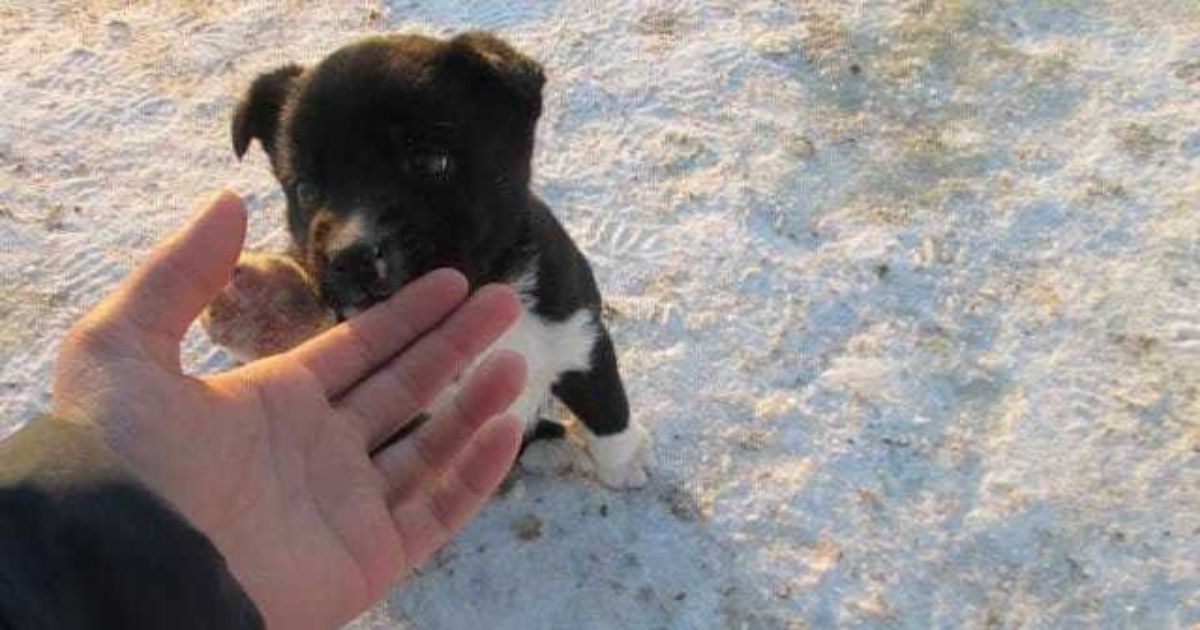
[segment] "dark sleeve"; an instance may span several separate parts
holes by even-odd
[[[162,500],[124,472],[94,430],[48,418],[38,418],[0,444],[0,630],[154,629],[261,629],[264,625],[256,608],[228,570],[223,558],[210,541]]]

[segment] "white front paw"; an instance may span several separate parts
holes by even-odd
[[[589,435],[589,446],[596,463],[597,476],[607,486],[618,489],[629,488],[637,488],[645,485],[648,480],[648,468],[652,462],[652,443],[648,432],[640,424],[631,421],[625,431],[614,435],[598,437]]]

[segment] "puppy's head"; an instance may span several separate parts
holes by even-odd
[[[438,266],[454,266],[475,283],[514,246],[527,217],[531,155],[544,78],[541,67],[497,38],[483,33],[469,33],[444,41],[418,36],[377,37],[340,49],[309,70],[291,64],[257,77],[238,107],[232,125],[233,147],[240,158],[255,138],[259,139],[286,194],[289,231],[306,266],[318,281],[323,300],[341,313],[360,309],[391,294],[412,279]]]

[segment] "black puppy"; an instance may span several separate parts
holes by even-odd
[[[473,31],[446,41],[411,35],[372,38],[340,49],[311,69],[288,65],[257,77],[237,109],[232,124],[233,146],[241,158],[254,138],[259,140],[286,195],[288,224],[296,257],[316,280],[322,300],[344,318],[388,296],[414,278],[443,265],[462,270],[474,288],[492,282],[510,283],[521,293],[526,313],[496,346],[521,351],[529,365],[529,384],[511,410],[527,422],[527,436],[537,427],[551,392],[583,422],[600,479],[615,488],[644,484],[649,434],[631,418],[612,343],[600,319],[601,299],[589,265],[549,209],[529,189],[536,122],[541,112],[544,76],[540,66],[492,35]]]

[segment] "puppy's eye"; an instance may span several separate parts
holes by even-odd
[[[422,176],[430,179],[441,180],[449,178],[453,171],[454,165],[453,159],[448,153],[442,152],[429,152],[415,156],[414,163],[415,170]]]
[[[301,180],[295,184],[295,192],[298,200],[302,207],[310,208],[320,202],[320,191],[318,187],[311,182],[305,180]]]

